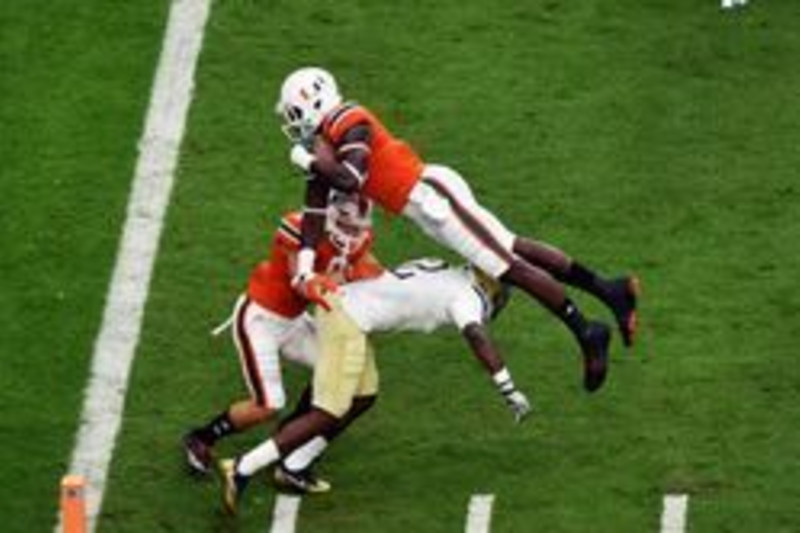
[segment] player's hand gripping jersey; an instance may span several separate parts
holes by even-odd
[[[294,318],[302,314],[309,302],[292,285],[294,260],[297,253],[301,249],[300,230],[303,216],[298,212],[292,212],[284,216],[272,241],[269,258],[256,266],[250,276],[246,295],[261,306],[277,314],[287,318]],[[361,271],[356,265],[367,258],[373,242],[373,234],[370,229],[366,229],[361,239],[352,246],[337,246],[329,233],[318,245],[314,268],[316,272],[325,273],[336,279],[347,281],[352,271]]]
[[[298,250],[300,246],[300,228],[302,216],[294,211],[284,216],[271,244],[270,256],[252,271],[246,292],[237,302],[231,321],[233,337],[239,353],[244,378],[255,405],[276,410],[284,406],[285,400],[279,356],[311,367],[317,359],[317,349],[309,324],[301,318],[310,301],[305,295],[314,297],[293,284]],[[353,215],[359,212],[348,198],[332,202],[327,217],[329,223],[324,237],[317,246],[316,270],[340,281],[359,279],[359,275],[374,274],[381,268],[369,252],[373,239],[367,219]],[[362,262],[373,266],[370,268],[357,268]]]

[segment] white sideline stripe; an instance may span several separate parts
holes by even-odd
[[[467,522],[465,529],[465,533],[488,533],[490,529],[492,509],[495,497],[493,494],[476,494],[471,497],[468,508]]]
[[[688,503],[688,495],[684,494],[666,494],[663,500],[663,511],[661,517],[661,533],[684,533],[686,525],[686,515]]]
[[[273,511],[272,523],[270,533],[294,533],[301,500],[300,496],[278,494]]]
[[[154,82],[143,134],[139,143],[139,154],[128,205],[126,219],[107,296],[100,330],[95,341],[89,380],[84,396],[83,410],[68,473],[82,475],[86,480],[85,498],[89,532],[94,531],[101,506],[108,468],[123,411],[129,372],[139,338],[142,317],[165,211],[168,206],[180,144],[184,133],[186,117],[193,90],[195,69],[210,8],[210,0],[173,0]],[[55,530],[61,532],[61,516]]]

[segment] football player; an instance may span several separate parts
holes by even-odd
[[[300,228],[304,215],[294,211],[284,216],[273,238],[269,258],[258,264],[251,273],[246,291],[238,300],[231,318],[233,339],[237,349],[244,379],[250,394],[249,398],[235,402],[203,426],[195,428],[185,435],[183,441],[187,462],[191,470],[200,474],[208,473],[212,458],[212,448],[219,439],[250,428],[268,419],[285,405],[286,397],[282,381],[279,355],[308,367],[313,366],[317,352],[313,338],[307,330],[311,323],[301,318],[310,302],[326,306],[323,294],[325,288],[334,286],[335,281],[342,282],[380,274],[382,268],[370,252],[373,238],[370,222],[370,204],[358,195],[335,193],[329,206],[325,236],[316,246],[315,271],[326,273],[305,280],[298,284],[296,280],[296,256],[301,247]]]
[[[306,67],[291,73],[282,84],[276,111],[286,121],[282,129],[293,142],[289,159],[307,176],[306,205],[317,209],[327,201],[328,190],[358,191],[391,213],[402,214],[415,222],[427,235],[460,255],[494,278],[521,288],[562,320],[574,335],[590,365],[605,365],[611,332],[603,322],[587,320],[575,304],[567,297],[563,283],[588,291],[607,305],[614,314],[625,345],[632,345],[636,327],[637,279],[631,275],[607,280],[552,246],[514,234],[494,215],[478,203],[464,179],[455,171],[445,166],[428,164],[406,143],[394,136],[372,112],[354,101],[344,101],[332,74],[320,68]],[[298,274],[301,278],[313,276],[314,246],[322,232],[324,217],[311,215],[305,219],[302,228],[303,247],[298,256]]]
[[[509,289],[473,267],[450,267],[441,260],[417,260],[403,265],[378,277],[348,284],[331,297],[331,311],[318,312],[315,320],[320,356],[314,371],[311,406],[302,409],[269,440],[236,459],[225,459],[219,463],[224,479],[223,499],[227,511],[235,513],[238,499],[250,478],[259,470],[282,459],[275,476],[281,483],[302,491],[315,492],[329,489],[329,483],[317,479],[310,474],[309,466],[342,430],[371,406],[377,393],[377,372],[372,348],[367,335],[390,331],[430,331],[445,326],[454,326],[459,329],[473,353],[482,364],[518,422],[529,413],[530,405],[524,394],[517,389],[507,368],[487,333],[487,323],[506,305]],[[602,382],[605,367],[586,366],[586,379]],[[372,397],[370,404],[357,404],[356,400]]]

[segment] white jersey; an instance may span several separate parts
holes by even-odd
[[[460,330],[471,323],[482,323],[488,319],[491,312],[491,305],[488,297],[477,282],[472,270],[468,266],[452,267],[440,259],[422,259],[406,263],[373,279],[365,280],[345,285],[342,289],[342,301],[344,309],[365,333],[393,331],[417,331],[428,332],[447,325],[454,325]]]

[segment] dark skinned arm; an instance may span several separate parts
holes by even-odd
[[[328,205],[329,187],[326,183],[318,179],[311,179],[307,184],[305,194],[305,209],[301,224],[301,247],[316,250],[317,246],[324,234],[326,216],[325,211]]]
[[[516,389],[510,374],[491,340],[485,327],[481,323],[474,322],[465,326],[462,330],[462,334],[466,340],[475,356],[490,375],[492,379],[512,413],[516,422],[520,422],[530,411],[530,405],[525,395]]]
[[[490,375],[493,376],[504,368],[505,364],[499,355],[485,327],[481,324],[474,322],[464,327],[462,333],[474,355]]]
[[[334,157],[318,157],[311,165],[311,169],[317,176],[316,181],[323,181],[333,188],[347,193],[359,191],[366,178],[368,170],[368,161],[370,153],[369,143],[371,136],[370,126],[366,124],[357,124],[349,129],[342,137],[334,148],[335,152]]]

